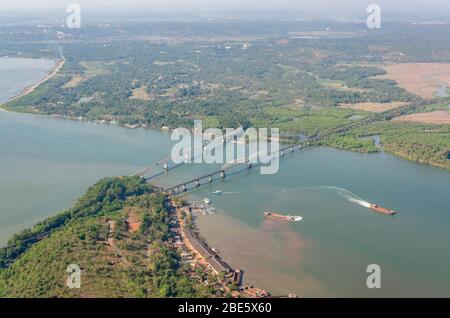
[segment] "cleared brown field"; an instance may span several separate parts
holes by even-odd
[[[380,65],[376,65],[376,66],[384,69],[387,73],[386,75],[378,76],[374,78],[385,78],[394,80],[399,84],[397,85],[412,93],[424,98],[433,98],[437,90],[443,85],[450,86],[450,64],[438,63],[404,63],[402,64]]]
[[[135,99],[138,100],[143,100],[148,101],[153,99],[152,96],[149,95],[146,90],[147,88],[147,86],[142,86],[138,88],[132,90],[132,95],[128,98],[131,100]]]
[[[425,113],[420,113],[408,115],[401,116],[393,119],[393,121],[404,122],[415,122],[419,123],[440,124],[450,124],[450,114],[448,111],[444,110],[438,110],[433,112]]]
[[[99,75],[105,75],[111,73],[108,69],[106,64],[103,64],[99,62],[88,62],[82,61],[78,63],[86,70],[81,74],[73,75],[70,80],[62,87],[66,89],[73,88],[77,87],[81,82],[88,80],[93,77]],[[113,63],[109,63],[110,66]]]
[[[62,87],[65,88],[72,88],[76,87],[83,81],[83,77],[79,75],[76,75],[72,77],[69,82],[68,82]]]
[[[406,105],[408,103],[402,102],[393,102],[391,103],[367,103],[345,104],[341,104],[337,107],[342,108],[349,108],[357,110],[361,110],[378,113]]]

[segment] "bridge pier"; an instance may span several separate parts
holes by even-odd
[[[283,157],[284,155],[284,150],[280,150],[280,157]]]
[[[182,185],[181,187],[181,191],[184,192],[186,191],[186,185]]]
[[[220,174],[221,179],[222,178],[225,178],[226,176],[225,171],[222,170]]]
[[[250,169],[252,168],[252,163],[247,163],[247,168]]]
[[[200,186],[200,182],[197,178],[197,180],[195,180],[195,186],[198,187]]]
[[[163,168],[164,173],[167,173],[168,171],[168,167],[167,163],[164,163]]]
[[[213,180],[213,179],[211,174],[209,177],[208,175],[208,181],[210,184]]]

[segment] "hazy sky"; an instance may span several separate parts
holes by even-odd
[[[293,9],[297,10],[320,9],[330,10],[347,8],[349,9],[372,3],[376,3],[391,8],[399,9],[411,7],[431,9],[433,7],[450,8],[450,0],[444,0],[359,0],[66,0],[0,0],[0,4],[3,9],[10,8],[43,8],[64,6],[70,3],[76,3],[82,6],[90,7],[94,6],[99,7],[121,6],[125,8],[130,7],[140,7],[164,9],[173,9],[177,8],[190,9],[238,9],[242,8],[249,9]]]
[[[265,10],[291,10],[300,11],[306,13],[319,10],[325,13],[340,12],[348,12],[350,15],[365,9],[368,4],[375,3],[380,4],[385,11],[408,12],[415,12],[419,13],[423,12],[450,13],[450,0],[0,0],[0,11],[6,11],[9,9],[32,9],[63,8],[72,3],[76,3],[85,8],[109,8],[114,9],[121,6],[126,12],[126,9],[135,10],[136,8],[174,11],[178,10],[187,11],[202,11],[235,10],[254,10],[258,11]]]

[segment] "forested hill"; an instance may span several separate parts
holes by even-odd
[[[89,189],[72,209],[39,223],[33,228],[15,235],[9,242],[8,247],[1,250],[0,259],[2,267],[0,271],[0,297],[186,297],[207,296],[211,294],[209,289],[186,274],[186,268],[180,263],[178,253],[169,242],[171,234],[168,222],[168,212],[165,206],[166,197],[138,178],[123,177],[103,179]],[[69,275],[67,269],[70,264],[77,264],[81,270],[81,288],[68,288],[66,282]]]

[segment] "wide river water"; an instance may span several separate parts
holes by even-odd
[[[209,197],[219,212],[215,215],[197,217],[202,236],[234,267],[244,269],[245,281],[270,290],[275,294],[295,293],[301,296],[445,296],[450,297],[450,172],[406,161],[384,153],[367,155],[340,151],[327,148],[311,148],[282,158],[279,174],[262,176],[257,169],[244,171],[187,194],[193,200]],[[133,173],[148,164],[167,157],[173,144],[169,134],[154,130],[133,129],[0,111],[0,243],[4,244],[13,233],[71,206],[88,187],[101,177]],[[50,61],[0,58],[0,102],[3,102],[42,77],[54,64]],[[215,169],[209,166],[191,165],[180,167],[153,181],[159,185],[171,185]],[[368,289],[366,285],[366,268],[370,263],[381,266],[381,289]],[[305,217],[297,223],[282,223],[264,220],[263,214],[266,210]],[[364,206],[368,201],[400,212],[394,218],[375,213]],[[212,195],[215,190],[223,191],[222,195]],[[28,65],[33,65],[33,70],[24,71]]]

